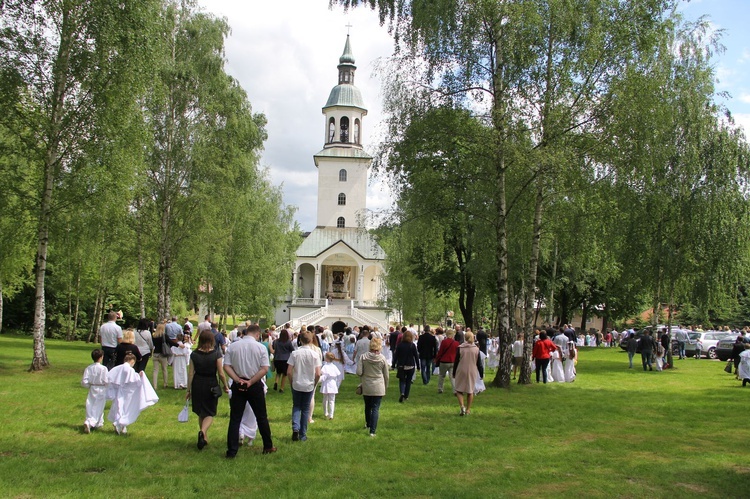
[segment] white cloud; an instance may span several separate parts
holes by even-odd
[[[380,81],[372,75],[375,61],[381,57],[388,57],[392,51],[392,41],[385,27],[379,26],[376,13],[364,8],[355,9],[346,14],[339,8],[329,11],[328,0],[291,0],[284,2],[225,0],[199,0],[202,7],[213,14],[227,18],[232,31],[226,43],[227,71],[238,80],[247,93],[254,111],[266,114],[268,136],[261,164],[268,168],[274,183],[283,184],[285,204],[299,206],[296,217],[303,230],[312,230],[316,221],[317,173],[312,156],[322,148],[325,128],[322,110],[332,87],[337,84],[337,64],[346,40],[347,24],[351,24],[351,45],[358,69],[355,82],[360,89],[369,112],[363,124],[363,144],[370,154],[375,150],[376,130],[382,118],[380,99]],[[378,202],[379,196],[368,188],[368,202]]]
[[[750,113],[737,113],[732,115],[735,121],[735,123],[743,129],[746,138],[750,138]]]
[[[744,92],[740,94],[739,99],[742,102],[748,104],[750,104],[750,94]]]

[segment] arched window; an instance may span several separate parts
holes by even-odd
[[[339,206],[343,206],[346,205],[346,194],[342,193],[341,192],[338,196],[338,204]]]
[[[355,119],[353,131],[353,143],[358,144],[360,144],[360,123],[359,119]]]
[[[337,222],[337,228],[345,228],[345,221],[344,217],[338,217]]]
[[[328,143],[332,143],[334,139],[335,133],[335,122],[334,118],[330,118],[329,122],[328,137]]]
[[[345,143],[349,143],[349,121],[348,117],[342,117],[340,121],[340,142]]]
[[[339,172],[339,181],[342,182],[346,182],[347,180],[347,172],[345,169],[341,169]]]

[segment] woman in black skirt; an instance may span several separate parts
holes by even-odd
[[[221,381],[225,392],[228,392],[227,380],[224,373],[221,352],[215,348],[215,339],[213,333],[209,330],[205,330],[200,333],[198,341],[198,349],[192,352],[190,359],[188,391],[186,395],[187,400],[192,398],[192,410],[199,418],[198,448],[203,449],[208,442],[206,438],[214,417],[217,411],[218,397],[216,393],[220,395],[219,384],[217,380],[217,373]]]

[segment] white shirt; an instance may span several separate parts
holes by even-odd
[[[523,357],[524,343],[523,341],[519,340],[518,340],[513,343],[512,350],[512,356],[515,357]]]
[[[122,339],[123,335],[121,327],[113,320],[101,325],[100,330],[101,343],[103,347],[109,347],[113,348],[117,347],[118,339]]]
[[[211,325],[210,321],[205,321],[200,323],[199,323],[197,327],[199,335],[202,331],[206,330],[210,331],[211,329]]]
[[[553,340],[554,344],[560,347],[563,357],[567,357],[569,350],[568,345],[569,339],[563,334],[558,334]]]
[[[233,342],[227,350],[223,360],[224,365],[231,366],[237,375],[242,378],[249,379],[253,377],[261,368],[270,366],[267,349],[251,336],[245,336],[239,341]]]
[[[287,362],[289,366],[293,367],[292,388],[299,392],[310,392],[314,390],[315,386],[315,381],[316,367],[321,367],[321,362],[319,354],[309,346],[303,346],[293,352]]]

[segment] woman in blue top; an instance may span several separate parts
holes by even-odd
[[[273,342],[274,366],[276,373],[273,389],[275,390],[279,389],[279,393],[283,393],[287,370],[287,362],[294,350],[293,342],[291,341],[289,332],[287,329],[283,329],[280,334],[279,338]]]

